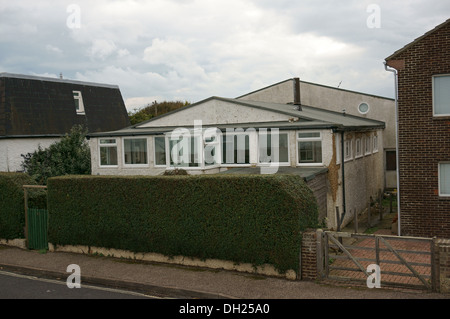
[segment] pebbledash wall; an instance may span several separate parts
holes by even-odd
[[[450,61],[449,57],[450,37],[450,19],[446,22],[427,33],[386,59],[387,65],[396,69],[398,74],[399,151],[400,191],[400,213],[401,234],[406,235],[432,237],[450,238],[450,195],[440,194],[439,185],[439,164],[450,162],[450,116],[435,116],[433,110],[433,78],[437,75],[450,75]]]

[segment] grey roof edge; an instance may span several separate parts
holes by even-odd
[[[103,83],[88,82],[75,80],[55,78],[39,76],[29,75],[18,74],[3,72],[1,73],[0,74],[0,78],[11,78],[31,80],[54,82],[72,84],[90,86],[109,88],[115,89],[119,89],[118,85],[107,84]]]
[[[351,90],[333,87],[331,86],[321,84],[305,81],[304,81],[300,79],[300,83],[303,83],[312,85],[326,88],[345,92],[367,96],[389,100],[394,101],[396,99],[383,96],[367,93]],[[252,94],[256,93],[281,84],[287,82],[291,81],[295,78],[291,78],[265,87],[245,94],[240,96],[236,97],[236,99],[239,99]]]
[[[450,23],[450,19],[447,19],[447,20],[430,30],[425,33],[404,46],[386,58],[385,57],[385,61],[391,60],[392,59],[396,56],[405,51],[419,42],[426,37],[433,33],[437,31],[449,23]]]
[[[129,127],[130,128],[137,128],[137,127],[151,122],[162,118],[193,107],[212,100],[217,100],[230,103],[233,103],[245,106],[252,107],[269,111],[283,114],[296,117],[300,117],[307,120],[316,120],[311,118],[299,116],[299,114],[277,110],[267,108],[257,105],[252,104],[252,101],[243,101],[235,99],[226,98],[215,96],[211,96],[211,97],[204,99],[200,101],[169,112],[153,118],[149,120],[138,123]],[[260,103],[265,103],[263,102],[257,102]]]
[[[277,128],[280,130],[307,129],[309,130],[314,129],[327,129],[338,130],[342,129],[342,125],[331,124],[325,122],[322,124],[315,123],[310,125],[302,125],[302,126],[294,124],[295,122],[291,125],[277,126],[280,122],[259,122],[257,123],[242,123],[220,124],[202,125],[206,128],[217,128],[221,130],[224,130],[231,127],[246,129],[251,128],[255,128],[255,124],[258,124],[256,129],[271,128]],[[179,126],[164,126],[162,127],[153,127],[137,128],[129,127],[128,130],[133,129],[135,131],[127,131],[127,127],[121,130],[106,132],[102,132],[88,133],[86,137],[93,138],[99,137],[126,136],[160,135],[174,130],[181,127]],[[191,125],[192,126],[183,126],[186,128],[192,128],[195,126]]]

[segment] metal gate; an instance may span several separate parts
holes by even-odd
[[[48,211],[45,209],[38,209],[28,208],[28,248],[31,249],[41,250],[42,249],[48,249],[48,241],[47,237],[48,225]]]
[[[45,209],[28,208],[28,191],[31,189],[47,189],[47,186],[31,185],[23,185],[24,192],[25,214],[25,236],[28,249],[34,249],[39,250],[44,249],[48,249],[48,240],[47,236],[48,230],[48,211]]]
[[[373,274],[368,267],[372,265],[379,265],[381,287],[386,286],[429,290],[436,291],[436,277],[434,252],[435,246],[435,238],[426,238],[369,234],[349,233],[324,231],[321,240],[322,253],[319,262],[319,271],[323,278],[348,282],[358,282],[367,284],[367,278]]]

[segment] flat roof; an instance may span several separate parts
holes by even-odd
[[[318,175],[328,172],[328,168],[324,167],[300,167],[280,166],[275,174],[281,174],[297,175],[308,181],[314,178]],[[230,168],[227,170],[217,174],[246,174],[244,175],[253,174],[260,174],[261,167],[238,167],[234,168]]]

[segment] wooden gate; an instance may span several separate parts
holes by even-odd
[[[367,284],[367,278],[373,274],[368,269],[368,265],[379,265],[381,287],[386,286],[431,290],[436,292],[436,276],[434,256],[435,238],[425,238],[368,234],[349,233],[324,231],[321,240],[322,253],[319,262],[319,271],[323,278],[348,282],[357,282]]]

